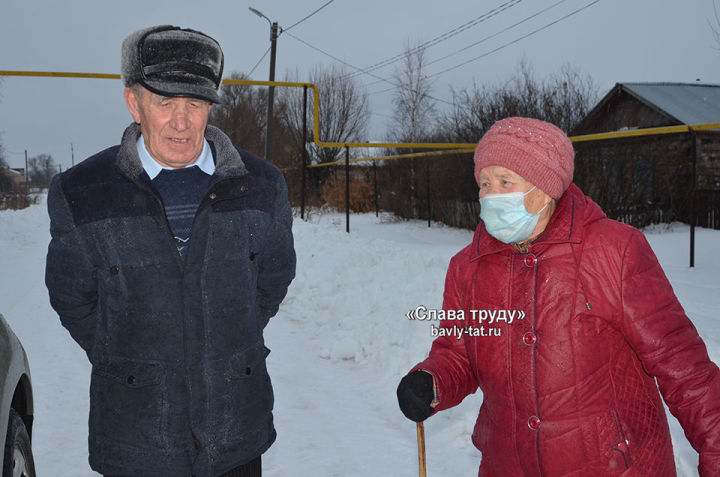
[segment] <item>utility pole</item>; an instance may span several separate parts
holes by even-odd
[[[277,43],[277,38],[282,31],[277,22],[272,21],[260,11],[249,6],[249,10],[259,17],[266,19],[271,27],[270,33],[271,51],[269,81],[274,83],[275,79],[275,70]],[[271,162],[271,151],[272,129],[273,116],[274,94],[274,86],[270,85],[268,89],[268,106],[266,132],[265,159]]]
[[[74,149],[72,141],[70,144],[71,146],[71,166],[74,166]]]
[[[271,146],[272,130],[273,116],[274,94],[274,86],[269,86],[268,95],[268,108],[267,121],[266,136],[265,159],[271,162]],[[271,51],[270,66],[269,81],[274,83],[275,79],[276,48],[278,35],[278,22],[272,22],[271,27]]]

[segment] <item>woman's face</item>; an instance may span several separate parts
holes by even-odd
[[[479,187],[479,199],[488,194],[500,194],[514,192],[521,192],[525,194],[524,199],[524,204],[526,209],[529,213],[536,214],[552,201],[553,199],[524,178],[510,169],[500,166],[489,166],[482,169],[476,179]]]

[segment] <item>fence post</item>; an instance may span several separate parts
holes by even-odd
[[[349,185],[350,183],[349,162],[349,148],[346,144],[345,149],[345,167],[346,189],[345,193],[346,203],[346,232],[349,233],[350,231],[350,226],[349,222],[350,218],[350,189]]]
[[[374,184],[374,196],[376,212],[376,217],[379,217],[379,207],[378,194],[377,173],[377,162],[379,161],[373,160],[373,164]]]
[[[691,128],[689,128],[691,143],[692,164],[691,173],[692,174],[691,181],[691,191],[690,198],[691,202],[690,221],[690,262],[689,264],[690,268],[694,268],[695,250],[695,241],[696,209],[696,192],[697,182],[696,173],[697,151],[697,140],[695,131]]]
[[[431,201],[430,178],[430,166],[429,168],[430,157],[425,157],[426,165],[426,184],[427,206],[428,226],[430,229],[431,225]]]
[[[301,219],[304,220],[305,198],[305,186],[306,188],[305,180],[307,160],[307,91],[308,87],[304,85],[303,112],[303,128],[302,151],[301,185]]]

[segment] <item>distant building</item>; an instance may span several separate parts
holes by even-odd
[[[708,130],[691,133],[660,134],[601,140],[575,142],[576,156],[575,182],[590,196],[599,203],[610,217],[641,227],[647,224],[676,221],[690,223],[694,215],[697,219],[696,225],[720,229],[720,130]],[[720,123],[720,85],[696,83],[618,83],[579,124],[569,135],[574,136],[628,130],[670,126]]]
[[[26,185],[25,168],[5,168],[0,170],[0,192],[5,191],[2,189],[17,190]]]

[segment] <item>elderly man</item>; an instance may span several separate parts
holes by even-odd
[[[292,217],[283,176],[272,164],[234,146],[223,132],[207,124],[211,104],[221,102],[218,93],[223,67],[223,54],[218,42],[201,32],[169,26],[159,26],[134,32],[122,44],[122,72],[127,106],[134,121],[125,131],[120,145],[102,151],[53,179],[48,198],[52,237],[47,258],[46,280],[51,302],[62,323],[86,353],[92,365],[90,397],[90,466],[101,474],[123,476],[261,476],[260,457],[276,438],[272,419],[273,395],[265,363],[268,353],[262,332],[284,297],[296,271],[291,225]]]
[[[561,130],[545,122],[524,118],[510,118],[497,122],[480,141],[475,152],[475,177],[480,188],[481,220],[472,242],[450,261],[444,293],[444,308],[464,311],[466,320],[447,323],[459,329],[434,341],[429,356],[401,380],[397,393],[401,410],[409,419],[420,422],[438,411],[457,405],[464,397],[480,388],[484,399],[471,437],[482,454],[479,476],[675,476],[672,445],[661,396],[682,425],[691,444],[700,453],[699,468],[701,477],[720,476],[720,371],[709,359],[704,344],[685,314],[644,236],[632,227],[608,219],[600,208],[571,183],[575,157],[571,142]]]

